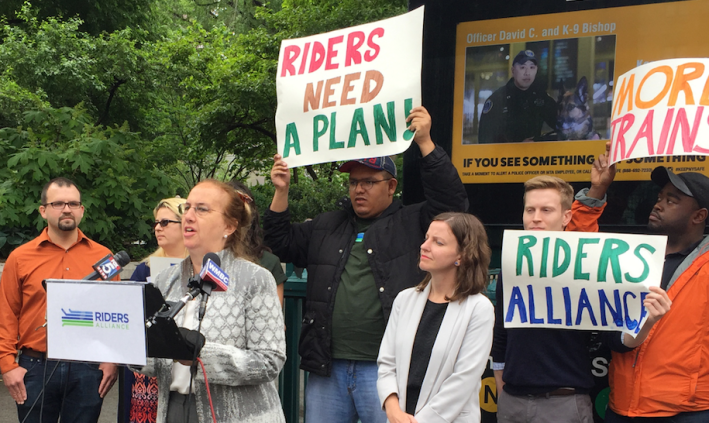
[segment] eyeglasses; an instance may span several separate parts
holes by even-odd
[[[52,203],[41,204],[45,207],[50,206],[54,209],[57,210],[62,210],[65,208],[64,207],[68,205],[70,209],[77,209],[81,207],[82,203],[79,201],[75,201],[67,202],[59,201],[57,202],[50,202]]]
[[[196,215],[202,217],[206,215],[211,212],[216,211],[204,205],[199,205],[193,206],[187,203],[186,203],[182,205],[181,206],[183,215],[187,214],[188,211],[193,209]]]
[[[380,180],[355,180],[353,179],[349,180],[349,190],[356,190],[357,186],[361,185],[364,190],[370,190],[374,185],[374,184],[391,180],[392,178],[388,178]]]
[[[181,224],[181,221],[166,219],[161,219],[163,220],[155,221],[153,224],[153,229],[157,228],[158,225],[164,228],[164,227],[168,226],[169,223],[177,223]]]

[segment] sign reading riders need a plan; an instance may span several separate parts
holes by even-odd
[[[284,40],[281,46],[277,76],[278,107],[276,117],[278,151],[291,167],[327,162],[397,154],[406,150],[413,139],[413,133],[407,129],[406,119],[411,109],[421,104],[421,51],[424,7],[403,15],[372,23],[298,39]]]

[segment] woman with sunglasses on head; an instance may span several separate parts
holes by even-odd
[[[158,246],[157,250],[145,259],[137,266],[130,279],[132,281],[145,282],[151,276],[150,257],[167,257],[184,259],[187,255],[187,251],[184,246],[182,232],[182,207],[187,200],[177,197],[161,200],[152,212],[155,219],[153,227]],[[126,368],[124,375],[123,389],[120,390],[118,423],[155,423],[157,408],[157,380],[153,377],[149,377]]]
[[[222,271],[230,277],[226,291],[213,291],[206,307],[206,313],[200,324],[198,317],[199,299],[189,301],[175,318],[176,325],[192,330],[200,329],[206,341],[199,355],[208,383],[209,395],[201,366],[196,363],[182,360],[150,359],[144,371],[154,372],[159,380],[157,423],[207,423],[215,419],[220,422],[263,423],[280,423],[285,421],[279,397],[274,383],[285,361],[285,340],[283,328],[283,317],[273,277],[266,269],[254,263],[248,253],[244,239],[251,222],[250,209],[244,200],[244,195],[223,182],[207,180],[199,183],[191,190],[183,209],[182,227],[185,246],[189,254],[187,259],[156,276],[153,283],[161,290],[166,301],[178,301],[188,290],[188,280],[202,271],[203,259],[208,253],[215,253],[220,257]]]
[[[443,213],[434,218],[420,248],[420,269],[429,273],[418,286],[403,291],[396,297],[379,352],[377,388],[381,403],[390,423],[469,422],[480,422],[479,395],[481,380],[491,350],[494,320],[493,305],[483,293],[487,285],[491,252],[484,227],[476,217],[463,213]]]
[[[252,221],[246,236],[245,241],[250,255],[256,258],[259,264],[271,272],[276,282],[278,295],[282,308],[284,303],[284,284],[287,278],[278,257],[272,253],[271,249],[264,244],[263,233],[259,220],[260,220],[258,209],[253,199],[253,194],[249,188],[242,182],[235,179],[227,183],[243,195],[250,208],[252,217]]]

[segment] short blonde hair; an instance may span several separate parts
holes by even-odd
[[[183,210],[183,206],[186,201],[186,199],[178,197],[162,199],[158,204],[153,211],[154,218],[158,219],[157,218],[157,214],[160,209],[165,208],[169,210],[174,213],[178,220],[182,220]],[[167,257],[166,253],[162,247],[158,247],[158,249],[149,256],[144,259],[143,262],[149,263],[149,259],[152,257]],[[188,254],[186,248],[183,257],[187,257]]]
[[[526,195],[528,191],[543,189],[552,189],[557,190],[561,198],[561,205],[563,210],[570,210],[572,206],[574,194],[573,193],[573,189],[569,183],[557,177],[548,175],[541,175],[524,182],[525,193],[523,198],[526,202]]]

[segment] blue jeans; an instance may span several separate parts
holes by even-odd
[[[19,421],[29,423],[39,423],[41,413],[42,423],[56,423],[61,415],[61,423],[96,423],[99,418],[103,399],[99,396],[98,389],[104,373],[98,369],[98,364],[47,360],[20,355],[19,360],[19,365],[27,370],[24,379],[28,399],[21,405],[17,405]],[[43,395],[40,394],[45,383],[46,385]]]
[[[709,422],[709,410],[680,413],[674,416],[666,417],[637,417],[633,418],[620,415],[608,408],[605,417],[605,423],[669,423],[704,423]]]
[[[384,423],[387,419],[379,401],[376,384],[377,380],[377,366],[375,361],[333,360],[331,376],[327,378],[310,373],[305,394],[306,410],[306,423],[320,423],[324,422],[341,423],[356,423],[359,419],[363,423]]]

